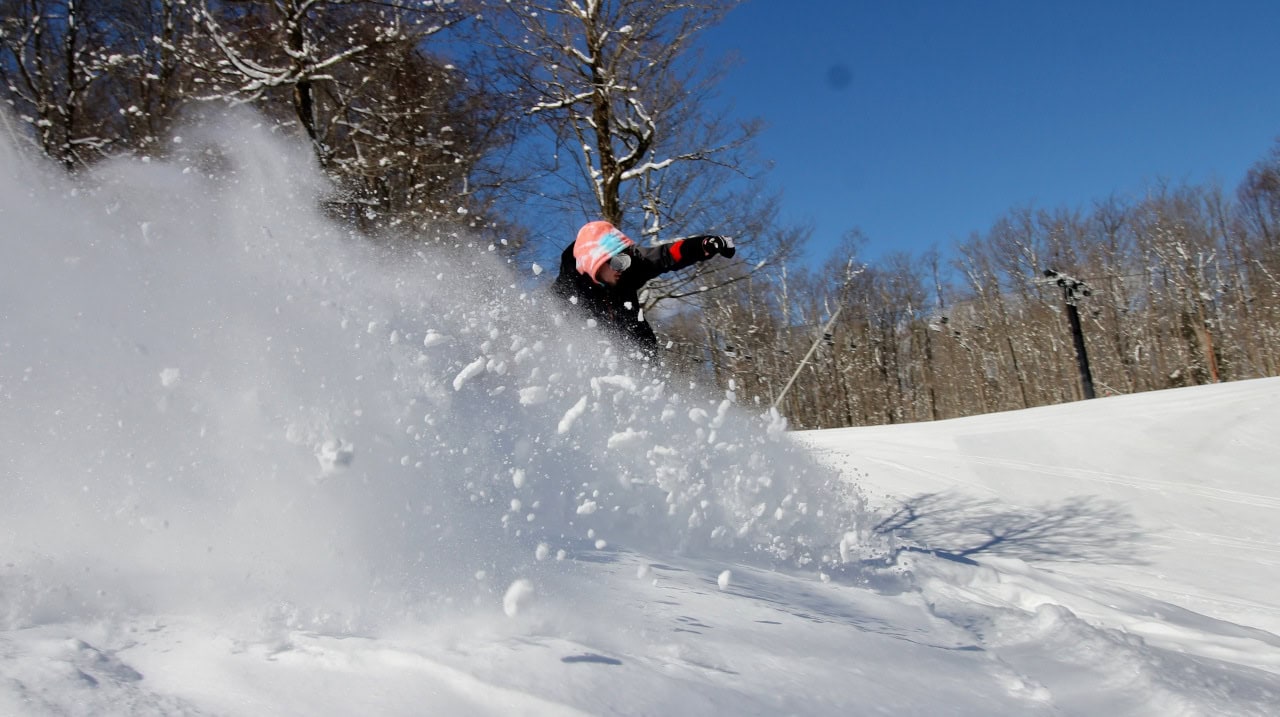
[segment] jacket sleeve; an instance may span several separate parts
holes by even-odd
[[[641,283],[667,272],[676,271],[705,260],[711,256],[706,252],[703,241],[707,236],[700,235],[680,239],[656,246],[636,246],[634,250],[640,260],[632,270],[637,275],[633,278]]]

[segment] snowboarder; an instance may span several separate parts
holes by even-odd
[[[718,255],[730,258],[737,253],[733,240],[728,236],[704,235],[688,237],[654,247],[641,247],[607,221],[592,221],[581,228],[575,241],[563,251],[559,274],[552,288],[560,297],[576,306],[603,327],[630,340],[648,354],[653,355],[659,347],[653,329],[645,319],[638,293],[646,283],[660,274],[678,270]]]

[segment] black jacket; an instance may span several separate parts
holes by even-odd
[[[644,317],[639,292],[648,281],[661,274],[681,269],[709,258],[703,246],[702,237],[690,237],[654,247],[630,246],[625,250],[632,258],[631,266],[624,272],[616,285],[610,286],[595,281],[577,270],[572,243],[562,253],[560,271],[552,287],[557,295],[574,305],[587,316],[596,320],[598,325],[614,333],[628,338],[644,350],[651,352],[656,351],[658,344],[653,329]]]

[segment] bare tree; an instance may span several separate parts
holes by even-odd
[[[1247,231],[1258,238],[1260,244],[1274,252],[1280,252],[1280,144],[1276,144],[1265,159],[1258,162],[1250,168],[1238,191],[1241,215]]]
[[[203,98],[252,104],[274,93],[287,93],[297,123],[313,143],[322,165],[327,165],[333,158],[332,134],[342,115],[318,101],[317,88],[336,82],[339,69],[389,46],[415,45],[464,18],[455,4],[433,0],[372,2],[368,0],[200,0],[190,5],[197,31],[182,45],[183,59],[202,74]]]
[[[110,80],[96,88],[94,103],[113,115],[111,135],[116,146],[151,152],[179,115],[192,89],[192,75],[183,65],[175,49],[181,38],[192,30],[183,0],[110,0],[110,16],[118,31],[114,36],[117,44]]]
[[[6,100],[18,118],[30,128],[32,137],[44,153],[70,169],[86,163],[111,142],[103,132],[100,109],[92,106],[92,90],[114,67],[128,61],[127,57],[112,50],[118,38],[110,22],[109,3],[91,0],[0,0],[0,78],[3,82]]]
[[[642,234],[650,238],[688,224],[680,219],[696,213],[700,198],[687,196],[689,173],[682,174],[683,182],[672,182],[684,165],[701,164],[698,170],[738,165],[734,153],[753,139],[755,124],[728,128],[720,118],[711,115],[706,100],[718,74],[699,61],[694,44],[699,31],[718,21],[738,0],[545,0],[522,3],[496,3],[491,11],[501,64],[527,102],[527,113],[541,118],[558,146],[556,158],[567,157],[576,176],[559,173],[574,193],[580,186],[590,191],[595,205],[591,213],[620,226],[631,212],[643,211]]]
[[[476,3],[439,0],[273,0],[264,3],[241,0],[202,0],[191,5],[194,31],[177,46],[196,76],[200,100],[250,105],[301,132],[311,142],[320,165],[336,178],[344,192],[331,204],[354,223],[367,228],[390,229],[416,240],[425,227],[440,227],[442,220],[471,229],[492,229],[495,223],[488,213],[495,199],[485,190],[502,179],[489,161],[514,140],[516,125],[510,122],[509,104],[478,74],[469,75],[453,62],[429,52],[428,43],[444,39],[443,31],[461,26]],[[509,239],[519,232],[504,231]]]
[[[541,0],[518,3],[493,2],[487,12],[500,68],[542,133],[526,143],[531,163],[541,167],[540,189],[560,225],[554,233],[562,237],[584,218],[604,218],[650,243],[686,234],[712,232],[737,236],[745,253],[755,261],[746,270],[778,262],[796,248],[797,232],[777,227],[777,201],[753,181],[765,168],[750,155],[760,123],[731,121],[713,95],[725,64],[705,60],[697,43],[701,31],[719,21],[740,0]],[[725,264],[709,263],[652,285],[646,303],[649,308],[664,298],[693,298],[707,289],[744,278],[745,272],[725,272]]]

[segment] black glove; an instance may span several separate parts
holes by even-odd
[[[708,236],[703,238],[702,242],[704,251],[708,257],[716,254],[720,254],[727,258],[732,258],[736,253],[736,249],[732,238],[727,236]]]

